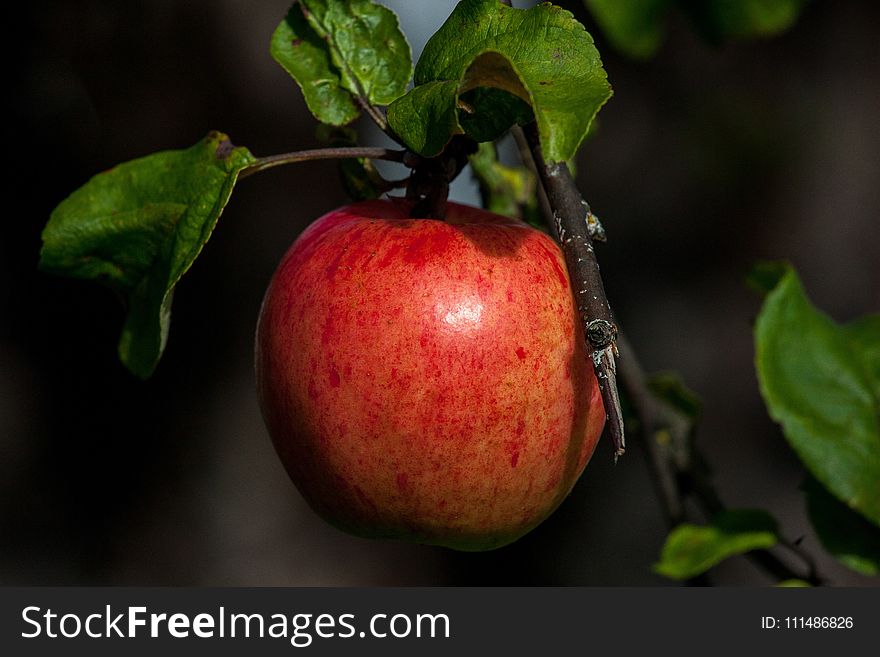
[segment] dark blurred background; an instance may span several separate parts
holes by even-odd
[[[274,454],[257,407],[252,371],[252,334],[264,287],[286,247],[312,219],[346,201],[333,163],[319,162],[277,169],[241,182],[202,256],[177,288],[169,346],[153,380],[143,383],[124,372],[114,353],[123,310],[111,293],[95,285],[38,273],[39,234],[53,207],[97,171],[158,149],[187,147],[215,128],[260,155],[316,146],[313,122],[295,85],[268,55],[268,40],[290,1],[200,0],[85,0],[14,3],[7,9],[5,113],[6,202],[0,247],[0,584],[300,585],[457,585],[462,584],[637,585],[669,584],[650,571],[666,533],[641,451],[636,445],[616,467],[604,441],[569,499],[546,523],[514,545],[491,553],[471,554],[349,537],[324,524],[305,506]],[[874,2],[815,0],[790,31],[774,39],[709,46],[679,16],[673,16],[666,44],[650,63],[630,62],[609,49],[579,2],[566,3],[596,36],[616,95],[601,113],[600,131],[579,155],[579,181],[611,237],[599,253],[611,302],[648,370],[676,369],[705,402],[698,441],[730,506],[767,508],[812,554],[822,554],[806,518],[800,489],[801,468],[763,407],[755,380],[750,325],[760,303],[743,281],[755,259],[786,257],[795,263],[814,302],[841,322],[880,308],[880,64],[877,46],[880,6]],[[450,1],[392,1],[417,52],[455,4]],[[737,558],[716,570],[719,584],[765,584],[772,580]],[[823,573],[836,584],[878,584],[821,558]],[[465,178],[454,189],[456,199],[474,200],[474,185]]]

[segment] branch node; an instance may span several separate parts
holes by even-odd
[[[587,329],[587,339],[594,350],[600,350],[604,349],[615,341],[617,336],[617,328],[613,323],[603,319],[598,319],[588,320],[585,316],[584,319]]]

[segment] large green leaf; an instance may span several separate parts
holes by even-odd
[[[757,510],[733,510],[718,514],[707,527],[686,523],[680,525],[670,532],[662,549],[660,561],[653,566],[656,572],[672,579],[683,580],[700,575],[727,558],[753,550],[770,548],[778,542],[777,522],[768,513]]]
[[[468,117],[446,127],[446,134],[429,140],[419,139],[425,128],[418,128],[417,101],[401,98],[389,108],[389,123],[410,148],[424,155],[436,155],[435,150],[419,150],[446,141],[457,131],[464,129],[477,141],[496,136],[516,122],[532,116],[522,111],[510,111],[517,105],[506,96],[465,95],[477,89],[499,90],[530,106],[538,125],[545,158],[550,162],[571,159],[584,138],[597,112],[612,93],[592,38],[570,12],[547,3],[525,10],[508,7],[495,0],[462,0],[427,44],[415,70],[415,88],[406,95],[417,94],[423,85],[445,83],[432,93],[445,93],[447,98],[434,101],[437,106],[456,108],[459,116]]]
[[[121,293],[127,301],[128,311],[119,344],[119,355],[126,368],[144,379],[152,373],[164,348],[169,328],[171,300],[174,287],[193,262],[210,236],[236,182],[239,172],[255,160],[246,148],[233,146],[226,135],[214,132],[189,149],[162,152],[121,164],[94,177],[57,206],[43,232],[40,267],[46,271],[78,278],[99,280]]]
[[[273,35],[270,49],[273,56],[301,87],[308,107],[318,120],[333,125],[344,125],[358,116],[357,97],[373,105],[386,105],[403,94],[412,74],[412,61],[410,48],[399,28],[397,19],[392,11],[369,0],[297,0]]]
[[[880,315],[871,315],[859,319],[844,327],[846,332],[847,338],[855,351],[861,355],[860,362],[868,382],[872,389],[875,400],[880,400]]]
[[[755,325],[756,365],[760,388],[771,417],[781,424],[785,437],[810,472],[842,502],[880,526],[880,371],[880,316],[869,317],[849,326],[838,325],[810,304],[794,270],[790,268],[766,298]]]
[[[823,546],[839,561],[848,567],[864,575],[873,576],[880,574],[880,528],[872,524],[859,514],[852,511],[830,494],[811,476],[805,486],[809,514],[811,522]]]
[[[664,37],[666,13],[674,0],[583,0],[610,43],[617,49],[631,57],[642,59],[650,57],[656,52]]]

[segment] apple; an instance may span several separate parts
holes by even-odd
[[[316,512],[340,529],[360,536],[403,539],[465,550],[493,549],[514,541],[543,521],[567,496],[593,452],[606,420],[599,389],[590,363],[561,251],[553,239],[521,222],[450,201],[445,221],[407,218],[411,206],[405,201],[377,200],[356,203],[328,213],[311,224],[287,251],[270,282],[260,313],[256,335],[256,377],[261,409],[276,451],[295,485]]]

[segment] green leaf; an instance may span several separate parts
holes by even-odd
[[[746,39],[760,37],[769,37],[782,33],[793,25],[808,0],[713,0],[709,2],[684,2],[679,0],[679,4],[689,14],[705,37],[711,41],[719,41],[730,38]]]
[[[239,172],[255,160],[247,149],[233,147],[226,135],[214,132],[189,149],[162,152],[121,164],[94,177],[57,206],[43,232],[40,266],[44,271],[73,277],[100,281],[121,293],[127,301],[128,311],[119,344],[119,355],[126,368],[144,379],[153,372],[167,341],[172,294],[175,285],[189,268],[209,238],[236,182]]]
[[[410,46],[400,30],[396,15],[389,9],[370,0],[300,0],[309,24],[328,45],[334,63],[341,74],[343,86],[356,95],[363,97],[372,104],[385,106],[403,94],[412,76],[413,70]]]
[[[412,75],[412,59],[409,45],[399,27],[396,15],[390,10],[369,0],[298,0],[273,34],[270,48],[272,55],[300,85],[310,110],[319,121],[333,125],[344,125],[358,116],[357,97],[373,105],[386,105],[403,94]]]
[[[767,513],[757,510],[733,510],[718,514],[709,526],[700,526],[688,523],[682,524],[671,531],[662,549],[660,561],[653,567],[657,573],[676,580],[685,580],[703,573],[727,558],[756,549],[766,549],[776,545],[778,538],[777,522]]]
[[[319,121],[333,125],[344,125],[354,120],[360,114],[353,95],[342,84],[341,75],[333,63],[329,46],[306,21],[300,3],[295,3],[285,18],[276,29],[271,39],[270,50],[273,57],[293,78],[301,88],[308,108]]]
[[[797,579],[788,579],[780,582],[775,585],[776,587],[785,588],[811,588],[811,584],[803,580]]]
[[[648,387],[655,397],[659,398],[691,420],[695,420],[701,415],[702,403],[698,395],[687,387],[678,373],[674,372],[660,372],[651,376],[648,381]]]
[[[855,352],[861,354],[860,363],[863,367],[864,373],[872,389],[875,400],[880,400],[880,315],[871,315],[859,319],[844,327],[849,341]]]
[[[448,120],[444,123],[445,137],[435,136],[431,140],[411,141],[410,134],[420,132],[414,127],[421,119],[414,101],[389,116],[389,123],[410,148],[426,156],[436,152],[419,150],[426,144],[445,143],[466,125],[469,135],[479,140],[498,134],[523,118],[523,112],[509,112],[510,99],[495,93],[493,104],[490,96],[464,96],[473,90],[487,88],[503,91],[530,106],[538,125],[545,158],[552,162],[571,159],[586,135],[594,116],[611,95],[611,89],[592,38],[570,12],[546,3],[526,10],[510,8],[494,0],[462,0],[444,24],[428,42],[416,67],[414,93],[423,86],[433,84],[432,95],[445,94],[445,98],[431,98],[435,106],[444,108],[446,118],[451,108],[468,114],[461,122]],[[500,97],[508,107],[497,107]]]
[[[781,425],[786,439],[813,476],[842,502],[880,526],[880,375],[880,316],[869,317],[849,326],[838,325],[811,305],[794,270],[790,268],[768,295],[755,324],[756,365],[760,388],[771,417]]]
[[[478,87],[460,95],[458,103],[459,107],[458,119],[464,132],[478,142],[489,142],[497,140],[505,134],[513,124],[525,125],[534,119],[534,115],[529,104],[513,94],[503,90],[489,87]]]
[[[666,16],[670,7],[674,0],[584,0],[585,4],[613,47],[631,57],[638,59],[647,59],[655,54],[664,37]]]
[[[457,83],[453,81],[434,81],[415,87],[390,105],[387,111],[387,117],[389,124],[410,149],[426,157],[438,156],[454,134],[464,133],[458,122],[456,110],[457,99],[456,94]]]
[[[470,156],[469,160],[474,177],[477,179],[484,207],[488,210],[497,214],[522,219],[529,222],[540,221],[537,203],[535,175],[524,166],[514,167],[505,166],[498,161],[495,146],[491,143],[482,143],[475,154]]]
[[[880,575],[880,529],[870,523],[861,515],[852,511],[830,494],[813,477],[809,477],[805,485],[808,510],[811,522],[820,540],[827,551],[843,564],[855,571],[868,576]]]

